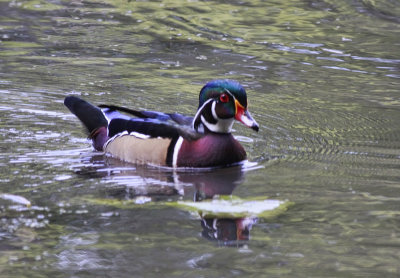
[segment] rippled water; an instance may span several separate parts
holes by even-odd
[[[0,183],[0,272],[2,277],[259,277],[398,277],[400,272],[400,124],[400,3],[396,1],[193,1],[10,1],[0,0]],[[250,163],[243,168],[224,169],[202,173],[188,173],[122,163],[93,151],[79,122],[62,104],[66,95],[79,95],[97,104],[107,103],[140,108],[194,114],[199,90],[204,83],[215,78],[238,79],[247,88],[251,113],[261,126],[259,134],[235,124],[235,134],[247,150]],[[246,199],[261,197],[289,201],[293,204],[286,210],[273,217],[206,219],[172,205],[181,200],[205,199],[215,194],[231,194]]]

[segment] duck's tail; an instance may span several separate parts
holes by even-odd
[[[69,96],[64,99],[64,104],[73,114],[77,116],[87,129],[89,134],[88,138],[92,139],[93,145],[96,150],[102,151],[104,143],[109,139],[108,137],[107,130],[108,122],[104,114],[101,109],[93,105],[86,101],[74,96]]]

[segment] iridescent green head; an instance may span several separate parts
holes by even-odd
[[[199,97],[199,109],[207,99],[218,97],[222,93],[229,91],[241,105],[245,108],[247,108],[247,96],[245,90],[239,82],[232,80],[225,79],[223,80],[214,80],[209,82],[201,89]]]
[[[246,92],[242,85],[236,81],[232,80],[214,80],[209,82],[201,89],[199,97],[199,107],[192,126],[197,130],[202,123],[207,131],[222,133],[227,133],[231,132],[231,128],[235,119],[257,131],[258,131],[258,125],[247,110],[247,97]]]

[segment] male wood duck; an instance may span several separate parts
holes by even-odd
[[[215,80],[209,82],[201,89],[199,97],[199,106],[195,116],[191,117],[176,113],[166,113],[150,111],[139,111],[111,105],[101,105],[97,107],[75,96],[69,96],[65,98],[64,103],[72,113],[76,115],[83,123],[89,132],[89,136],[96,150],[103,151],[127,162],[151,164],[173,167],[207,167],[228,166],[237,163],[246,159],[246,152],[237,140],[232,136],[231,131],[235,119],[258,132],[259,126],[247,110],[247,97],[245,89],[237,82],[232,80]],[[132,118],[120,112],[136,116]]]

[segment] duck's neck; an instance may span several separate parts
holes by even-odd
[[[202,115],[201,117],[201,121],[204,128],[204,132],[207,133],[217,133],[222,134],[220,133],[229,134],[231,133],[234,120],[233,118],[225,119],[219,119],[214,123],[207,121]]]

